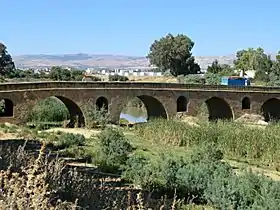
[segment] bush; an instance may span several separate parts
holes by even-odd
[[[91,81],[101,81],[101,78],[96,76],[88,76],[88,79],[89,77]]]
[[[32,122],[60,122],[69,119],[69,112],[66,106],[58,99],[54,97],[51,97],[44,100],[38,102],[30,112],[28,120]]]
[[[212,205],[218,209],[278,209],[279,205],[280,197],[280,183],[278,182],[272,181],[262,176],[255,174],[251,172],[247,172],[240,176],[232,175],[224,177],[224,174],[216,174],[212,181],[207,184],[207,188],[205,191],[205,197],[208,203]]]
[[[85,139],[84,135],[79,134],[67,133],[60,133],[62,134],[49,135],[47,138],[48,143],[51,143],[55,145],[56,147],[61,148],[67,148],[75,146],[81,146],[85,145],[85,143],[86,139]]]
[[[205,75],[206,84],[211,85],[220,85],[221,83],[221,81],[222,75],[210,73],[207,72]]]
[[[135,187],[136,186],[139,186],[144,189],[146,190],[161,189],[166,183],[162,176],[162,174],[159,165],[158,158],[156,157],[152,157],[146,154],[141,153],[137,153],[133,154],[128,160],[124,168],[124,170],[122,174],[123,179],[133,183]]]
[[[280,194],[280,182],[271,181],[263,176],[244,171],[238,177],[229,165],[221,161],[222,155],[214,143],[202,146],[202,145],[195,147],[187,156],[165,152],[157,155],[139,151],[130,157],[123,173],[123,178],[146,190],[157,192],[157,196],[161,191],[161,195],[166,194],[170,196],[174,195],[175,190],[179,199],[184,199],[199,204],[208,204],[218,209],[277,209],[279,204]]]
[[[110,116],[107,109],[103,108],[103,107],[99,110],[94,106],[90,106],[85,110],[86,126],[89,128],[94,128],[101,127],[103,130],[110,121]]]
[[[109,81],[128,81],[129,80],[128,77],[119,75],[109,75]]]
[[[97,137],[98,144],[99,146],[96,157],[96,160],[103,169],[106,170],[113,172],[118,171],[126,162],[128,158],[128,156],[132,151],[133,148],[122,132],[116,129],[110,128],[106,128],[105,130],[100,133]]]
[[[148,154],[144,152],[139,152],[132,155],[128,160],[122,175],[124,179],[130,181],[135,185],[150,191],[155,190],[164,194],[174,195],[174,192],[177,188],[177,194],[180,198],[184,197],[188,199],[196,197],[196,201],[202,202],[204,199],[204,191],[206,190],[207,184],[213,178],[216,173],[231,173],[230,167],[222,162],[221,159],[220,151],[215,148],[214,145],[210,146],[200,147],[185,155],[168,152],[161,153],[157,155]],[[203,152],[209,155],[203,156],[200,154]]]
[[[185,75],[187,76],[179,75],[177,78],[177,79],[179,83],[190,84],[204,84],[205,82],[204,78],[200,75],[195,74],[191,75]]]

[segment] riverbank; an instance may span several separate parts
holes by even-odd
[[[193,200],[191,203],[209,205],[213,207],[222,205],[217,203],[211,203],[207,199],[213,196],[212,187],[204,184],[203,190],[198,192],[190,189],[191,195],[184,194],[187,193],[178,189],[182,187],[191,187],[185,183],[193,183],[192,187],[199,187],[195,177],[201,177],[199,170],[204,173],[221,173],[220,169],[215,169],[217,165],[227,171],[224,175],[228,176],[232,173],[237,175],[231,175],[229,180],[235,180],[237,176],[247,180],[247,173],[263,174],[262,179],[270,179],[274,182],[280,181],[279,167],[280,165],[280,146],[279,144],[280,128],[278,124],[274,124],[263,126],[249,126],[239,122],[219,122],[215,124],[202,121],[194,117],[192,121],[168,120],[156,120],[129,128],[113,126],[117,133],[111,133],[102,129],[83,129],[55,128],[44,130],[31,129],[10,125],[2,126],[0,130],[0,134],[23,139],[37,139],[41,142],[52,143],[58,148],[65,144],[70,146],[59,151],[60,155],[73,157],[79,159],[86,159],[86,164],[101,167],[101,171],[109,168],[101,165],[105,163],[96,160],[100,157],[100,151],[108,151],[101,148],[100,142],[105,141],[107,145],[113,144],[109,151],[116,151],[115,155],[123,154],[127,154],[128,161],[121,168],[121,179],[125,180],[130,185],[130,189],[139,189],[149,192],[155,191],[153,196],[166,194],[169,200],[173,200],[175,186],[177,190],[177,199],[189,199],[189,196],[199,196],[199,200]],[[125,142],[132,146],[131,152],[126,153],[124,148],[128,148]],[[81,137],[68,136],[63,133],[67,133],[84,136],[85,140]],[[164,173],[171,169],[172,161],[176,167],[169,171],[171,178]],[[218,181],[210,176],[208,182],[210,183]],[[215,167],[208,172],[204,167],[211,168],[213,163]],[[232,202],[228,197],[223,201],[229,204]],[[189,169],[182,174],[186,167],[191,167],[193,171]],[[247,195],[242,195],[240,199],[245,199]],[[197,148],[204,148],[199,153]],[[106,156],[106,161],[113,157]],[[229,169],[225,168],[224,163],[230,167]],[[123,143],[118,143],[120,138]],[[215,195],[216,200],[220,195]],[[69,141],[73,142],[71,144],[67,143]],[[264,186],[259,186],[264,190]],[[205,201],[204,196],[208,197]],[[173,173],[177,176],[171,176]],[[236,188],[239,194],[239,188]],[[115,156],[112,160],[116,160]],[[254,177],[253,180],[258,179]]]

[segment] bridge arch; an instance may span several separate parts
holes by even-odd
[[[53,96],[45,97],[38,101],[33,108],[29,114],[28,121],[42,122],[46,121],[47,122],[51,121],[60,122],[66,120],[69,122],[66,126],[71,128],[76,127],[81,127],[85,126],[85,119],[83,114],[80,108],[75,102],[70,99],[63,96],[55,95]],[[55,112],[57,113],[52,113]]]
[[[178,96],[177,103],[177,112],[186,112],[187,110],[187,102],[188,104],[186,97],[182,96],[180,96],[179,98]]]
[[[14,113],[14,105],[12,100],[5,98],[3,99],[1,99],[0,102],[1,109],[0,113],[0,117],[13,117]]]
[[[66,126],[71,127],[75,127],[76,122],[77,123],[77,127],[81,127],[85,126],[85,119],[83,113],[80,108],[75,102],[68,98],[61,96],[54,96],[58,99],[64,103],[68,110],[70,115],[70,121],[68,125]]]
[[[233,119],[233,114],[232,110],[230,106],[224,99],[217,97],[212,97],[205,101],[205,103],[206,103],[209,115],[208,118],[210,121],[225,120],[229,120]]]
[[[127,98],[126,103],[122,104],[122,107],[120,111],[120,115],[119,119],[121,124],[125,121],[127,121],[133,123],[147,122],[149,120],[155,118],[162,118],[167,119],[168,116],[165,108],[161,101],[160,101],[156,98],[152,96],[146,95],[138,95],[138,96]]]
[[[248,97],[244,97],[242,101],[242,110],[251,109],[251,102],[249,98]]]
[[[271,98],[264,102],[261,108],[261,111],[263,115],[264,119],[266,122],[273,121],[279,121],[280,119],[280,100],[276,98]]]
[[[99,112],[102,108],[103,109],[107,112],[108,112],[108,105],[109,107],[108,99],[102,96],[98,98],[97,97],[96,104],[96,108]]]
[[[148,120],[152,118],[157,118],[159,117],[167,119],[167,113],[164,106],[163,105],[159,100],[154,97],[146,95],[140,95],[142,96],[138,96],[138,97],[144,104],[147,110],[147,120]]]

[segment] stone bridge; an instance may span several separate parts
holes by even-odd
[[[209,120],[224,119],[236,119],[245,113],[262,114],[267,122],[273,119],[280,119],[280,88],[262,87],[233,87],[221,86],[167,83],[146,83],[124,82],[26,82],[21,83],[6,83],[0,84],[0,99],[5,102],[5,109],[0,116],[0,122],[7,122],[19,124],[26,122],[29,113],[39,100],[54,96],[63,102],[69,110],[70,116],[70,124],[80,126],[85,126],[85,119],[84,115],[85,111],[89,105],[93,105],[98,108],[102,106],[106,107],[110,115],[112,122],[118,123],[121,111],[130,100],[137,97],[145,104],[147,110],[148,118],[157,117],[170,118],[176,115],[177,112],[184,112],[188,115],[198,115],[200,108],[203,104],[207,105]]]

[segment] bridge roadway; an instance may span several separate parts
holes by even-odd
[[[145,105],[147,110],[148,118],[155,117],[171,118],[178,112],[183,112],[187,115],[197,115],[201,111],[200,107],[204,104],[207,105],[209,120],[224,119],[232,119],[240,117],[243,113],[263,114],[266,121],[274,119],[280,119],[280,88],[274,87],[259,87],[255,86],[247,87],[232,87],[220,85],[205,85],[189,84],[167,83],[119,82],[79,82],[57,81],[47,82],[34,82],[4,83],[0,84],[0,99],[5,100],[5,110],[0,116],[0,122],[25,123],[30,112],[39,100],[54,96],[63,102],[69,110],[70,116],[70,122],[69,126],[83,126],[86,120],[85,113],[89,108],[94,106],[98,108],[104,106],[110,114],[111,121],[117,123],[121,112],[125,106],[132,98],[136,97],[140,98]]]

